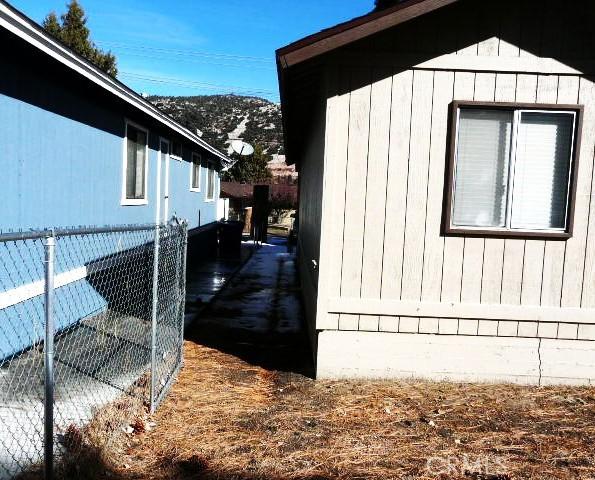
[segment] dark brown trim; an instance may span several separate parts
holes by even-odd
[[[307,37],[277,50],[278,64],[282,70],[292,66],[372,35],[431,12],[440,8],[454,3],[461,0],[407,0],[397,4],[393,7],[378,11],[362,16]]]
[[[573,236],[576,196],[584,111],[583,105],[521,103],[497,102],[453,101],[449,113],[448,143],[443,201],[442,236],[529,239],[558,240],[567,240]],[[571,160],[571,175],[569,183],[567,214],[567,227],[565,231],[556,232],[511,230],[481,229],[471,229],[463,227],[452,227],[451,214],[453,197],[457,131],[457,113],[460,107],[471,108],[489,108],[507,110],[536,110],[569,111],[576,112],[577,118],[573,149],[573,154]]]

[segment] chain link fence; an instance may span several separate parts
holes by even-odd
[[[187,231],[186,224],[173,221],[167,225],[58,230],[0,234],[0,480],[43,464],[47,475],[53,470],[53,458],[63,452],[63,439],[69,428],[83,426],[102,408],[124,395],[139,397],[153,412],[166,394],[182,363]]]

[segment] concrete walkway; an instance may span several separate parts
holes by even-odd
[[[296,269],[295,254],[288,251],[286,240],[278,237],[269,237],[269,242],[255,251],[252,257],[193,324],[188,331],[187,337],[197,342],[237,356],[251,363],[265,368],[311,375],[313,371],[310,352],[304,328],[299,285]]]

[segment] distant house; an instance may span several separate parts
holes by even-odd
[[[110,77],[48,35],[36,24],[4,2],[0,2],[0,40],[4,46],[0,79],[0,169],[3,178],[2,197],[0,204],[0,230],[40,228],[54,226],[135,224],[167,221],[174,215],[187,220],[191,229],[215,222],[219,187],[219,171],[230,163],[229,158],[174,121],[120,82]]]
[[[221,197],[228,198],[233,202],[229,206],[238,210],[252,205],[254,188],[255,184],[247,184],[235,182],[221,182]],[[298,198],[298,190],[296,185],[286,184],[270,184],[269,186],[271,199],[282,199],[291,204],[297,204]]]
[[[458,380],[513,381],[523,383],[587,383],[595,381],[595,203],[593,191],[595,132],[595,34],[595,10],[588,0],[570,2],[515,0],[406,0],[384,11],[376,12],[308,37],[277,51],[288,162],[296,164],[300,177],[300,270],[319,377],[423,377]]]

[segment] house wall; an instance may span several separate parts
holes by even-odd
[[[160,136],[173,140],[166,129],[150,122],[84,79],[75,76],[64,67],[45,57],[6,32],[0,32],[0,41],[10,46],[11,52],[2,58],[2,75],[0,79],[0,169],[3,179],[0,206],[0,230],[93,225],[135,224],[155,222],[158,148]],[[122,206],[123,148],[126,118],[149,129],[148,204],[139,206]],[[170,212],[188,220],[190,229],[205,224],[216,220],[216,202],[205,202],[206,172],[203,168],[201,193],[190,192],[190,162],[192,145],[185,143],[184,148],[184,162],[170,160]]]
[[[0,29],[0,43],[6,46],[7,54],[2,57],[2,74],[0,78],[0,167],[0,231],[40,229],[55,227],[148,224],[156,221],[159,137],[174,140],[171,133],[161,125],[144,118],[127,105]],[[142,302],[151,296],[143,295],[151,285],[135,285],[135,292],[126,292],[126,271],[108,272],[115,277],[110,280],[111,292],[106,292],[90,277],[80,278],[80,270],[105,256],[128,251],[148,245],[151,253],[152,232],[132,235],[120,234],[95,238],[72,237],[59,240],[56,249],[56,274],[70,280],[56,290],[59,299],[77,298],[75,303],[56,302],[56,327],[61,330],[88,316],[98,314],[114,306],[116,291],[139,310],[129,313],[145,319],[150,318]],[[8,242],[0,245],[0,324],[0,361],[40,341],[39,319],[43,318],[43,296],[35,284],[43,279],[43,244],[39,242]],[[200,192],[190,192],[190,159],[194,146],[187,142],[183,147],[183,160],[169,159],[169,217],[175,214],[187,220],[190,229],[189,251],[199,250],[206,243],[212,245],[213,231],[216,235],[217,202],[205,200],[208,156],[201,151],[205,165],[202,171]],[[122,195],[125,126],[127,119],[149,130],[147,205],[125,206],[121,204]],[[24,287],[27,294],[15,295],[18,287]],[[146,256],[146,266],[152,268],[152,260]],[[217,178],[215,200],[219,193],[219,182]],[[135,295],[143,297],[134,302]],[[203,226],[213,222],[212,228]]]
[[[315,342],[316,337],[315,332],[319,267],[323,193],[326,112],[324,108],[314,108],[304,130],[304,149],[301,158],[299,182],[300,201],[299,206],[298,267],[302,283],[304,304],[311,339]]]
[[[329,78],[325,192],[317,322],[319,376],[424,376],[434,378],[504,380],[534,383],[562,382],[585,383],[595,378],[595,359],[591,353],[595,334],[595,200],[592,194],[595,139],[595,86],[591,72],[595,72],[588,26],[595,15],[586,2],[577,2],[578,11],[554,2],[542,2],[538,16],[529,2],[462,2],[342,50],[328,60]],[[579,164],[573,238],[566,241],[442,237],[441,227],[449,106],[453,100],[472,100],[585,105]],[[568,21],[572,29],[553,28]]]

